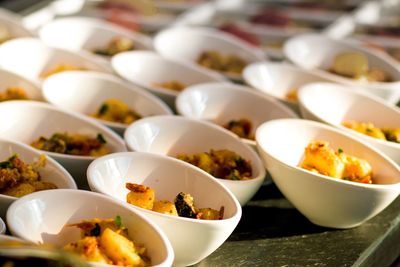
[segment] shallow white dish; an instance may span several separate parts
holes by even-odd
[[[252,173],[253,179],[236,181],[232,180],[216,179],[227,187],[236,197],[242,206],[246,204],[255,194],[262,184],[266,173],[261,161],[255,151],[247,145],[242,142],[239,137],[227,130],[208,122],[176,116],[155,116],[142,119],[130,125],[125,132],[124,137],[128,147],[131,151],[147,152],[174,157],[181,153],[190,154],[210,151],[210,149],[228,149],[235,152],[245,159],[251,161]]]
[[[32,38],[21,38],[12,40],[6,42],[0,46],[0,67],[7,70],[14,72],[34,82],[40,83],[44,79],[43,74],[60,64],[65,64],[90,70],[111,73],[112,71],[110,67],[103,61],[94,56],[80,54],[58,48],[53,48],[46,45],[38,39]]]
[[[117,200],[111,198],[100,194],[81,190],[65,190],[53,190],[37,192],[16,201],[11,205],[7,213],[7,223],[12,234],[23,239],[36,243],[41,243],[50,244],[62,247],[70,242],[76,241],[80,239],[80,230],[75,227],[70,227],[66,228],[65,225],[73,223],[77,223],[85,219],[101,218],[102,219],[115,218],[118,214],[122,219],[123,226],[127,227],[129,236],[134,242],[144,245],[151,260],[151,266],[171,266],[174,256],[173,250],[169,241],[157,226],[138,212],[133,209],[128,208]],[[111,265],[95,263],[94,266],[111,266]]]
[[[284,45],[284,52],[287,58],[297,65],[305,69],[312,70],[339,83],[361,87],[366,91],[382,98],[389,103],[396,104],[400,99],[400,71],[395,60],[374,51],[365,47],[357,46],[341,40],[335,40],[323,35],[313,34],[305,34],[290,38]],[[392,77],[393,82],[363,82],[340,76],[326,71],[331,67],[334,57],[343,52],[360,52],[366,56],[371,67],[380,69]]]
[[[233,54],[248,62],[248,64],[259,61],[266,60],[266,57],[261,49],[255,47],[232,35],[215,29],[209,28],[182,26],[178,26],[160,31],[154,38],[154,49],[163,56],[172,59],[197,64],[196,61],[202,52],[211,50],[219,52],[223,54]],[[241,80],[241,75],[225,74],[226,77],[236,80]],[[217,73],[219,72],[212,70]]]
[[[107,74],[92,72],[80,72],[71,71],[53,75],[44,81],[43,86],[43,94],[45,99],[52,104],[59,107],[88,116],[95,113],[106,99],[117,99],[125,103],[133,110],[143,117],[157,115],[167,115],[172,113],[169,107],[156,97],[140,88],[122,81],[114,76]],[[121,123],[102,120],[98,119],[98,121],[109,127],[119,134],[122,135],[125,130],[127,125]]]
[[[381,140],[362,134],[341,125],[342,122],[351,120],[359,122],[372,123],[377,127],[383,127],[400,128],[400,109],[395,107],[390,106],[381,99],[363,92],[342,85],[327,83],[316,83],[303,86],[299,92],[299,98],[301,113],[304,118],[318,121],[326,123],[348,132],[352,134],[359,139],[363,140],[383,152],[398,164],[400,164],[400,144],[398,143]]]
[[[111,196],[126,203],[126,198],[129,191],[125,186],[126,182],[146,185],[155,190],[156,199],[173,201],[178,193],[185,192],[193,196],[196,206],[200,208],[207,207],[219,210],[222,205],[224,209],[224,216],[222,220],[203,220],[172,216],[141,208],[127,203],[130,209],[138,210],[161,228],[171,242],[175,253],[174,266],[183,266],[192,265],[200,261],[212,253],[228,238],[239,222],[241,215],[241,209],[240,205],[233,195],[210,175],[189,164],[173,158],[142,152],[118,153],[99,158],[92,162],[88,169],[88,182],[92,190]]]
[[[55,184],[59,189],[77,189],[76,183],[71,175],[58,163],[54,160],[48,156],[46,156],[46,163],[45,167],[40,169],[39,171],[42,181],[51,182]],[[17,153],[21,160],[25,162],[30,164],[39,159],[40,155],[45,154],[25,144],[5,139],[0,139],[0,161],[4,161]],[[16,197],[0,194],[0,217],[6,218],[5,216],[7,209],[12,202],[19,198]]]
[[[100,132],[107,142],[107,145],[111,152],[119,152],[126,151],[125,145],[122,139],[113,131],[91,119],[85,117],[76,113],[72,113],[53,106],[49,104],[32,101],[7,101],[0,103],[0,110],[1,114],[9,114],[3,117],[3,122],[0,127],[0,137],[7,138],[30,145],[35,140],[42,136],[49,138],[53,134],[57,132],[79,133],[95,136]],[[85,187],[86,183],[85,175],[87,167],[94,157],[84,156],[67,155],[53,152],[42,151],[42,153],[50,156],[56,160],[68,170],[74,178],[79,187]]]
[[[30,81],[19,75],[12,72],[6,70],[0,69],[0,91],[2,92],[9,88],[15,87],[20,88],[24,90],[29,100],[35,100],[39,101],[43,100],[42,91],[40,87],[40,86],[35,83]]]
[[[259,92],[255,91],[248,87],[232,84],[209,83],[191,86],[187,88],[179,94],[176,100],[176,107],[179,114],[189,118],[198,119],[209,121],[221,126],[227,124],[230,120],[247,119],[252,123],[251,135],[254,135],[256,128],[262,123],[273,119],[286,118],[294,118],[298,117],[293,111],[278,101]],[[256,148],[256,144],[254,140],[241,138],[244,142]]]
[[[178,81],[187,86],[200,83],[211,82],[222,82],[226,81],[222,76],[194,65],[167,59],[153,52],[147,51],[134,51],[121,53],[113,57],[111,61],[112,66],[116,73],[125,79],[148,90],[159,97],[172,108],[174,109],[175,99],[179,92],[173,90],[157,87],[154,83],[168,82],[173,80]]]
[[[305,70],[287,63],[265,62],[259,62],[248,65],[244,70],[243,75],[244,79],[247,84],[266,95],[270,96],[280,101],[289,107],[297,113],[299,113],[299,107],[297,102],[288,100],[287,95],[292,91],[307,83],[323,81],[329,81],[329,80],[311,71]]]
[[[356,227],[379,213],[389,205],[400,194],[400,168],[385,155],[366,144],[357,140],[357,138],[340,130],[324,124],[307,120],[291,119],[282,119],[267,122],[260,126],[256,133],[256,139],[260,153],[275,183],[288,200],[305,216],[312,222],[320,226],[336,228],[347,228]],[[341,149],[346,153],[366,160],[371,164],[373,171],[373,180],[376,184],[365,184],[327,177],[298,167],[303,157],[305,147],[313,140],[327,140],[334,149]]]
[[[152,42],[150,38],[142,34],[130,31],[118,25],[94,18],[84,17],[67,17],[65,18],[58,18],[44,25],[39,31],[39,36],[42,41],[48,45],[76,51],[84,50],[90,52],[96,49],[106,47],[111,40],[116,37],[123,37],[132,40],[136,50],[152,50]]]

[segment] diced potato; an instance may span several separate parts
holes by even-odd
[[[218,220],[222,219],[223,215],[223,208],[220,209],[222,210],[215,210],[211,208],[200,208],[199,211],[198,215],[200,215],[200,219],[209,220]]]
[[[137,253],[133,242],[111,230],[112,229],[107,228],[103,232],[100,237],[100,244],[101,246],[112,261],[113,260],[117,265],[132,266],[145,266],[145,263]]]
[[[346,52],[338,54],[335,58],[333,62],[332,71],[340,75],[353,78],[360,76],[368,72],[368,58],[364,54],[355,52]]]
[[[137,184],[130,183],[126,183],[126,188],[130,190],[130,191],[127,196],[127,202],[136,206],[147,209],[152,210],[153,208],[155,197],[155,191],[152,189],[146,186]]]
[[[171,202],[166,200],[162,200],[164,201],[155,201],[153,207],[153,211],[154,211],[165,214],[171,215],[178,216],[178,214],[174,203]]]
[[[96,237],[90,237],[88,236],[76,242],[72,242],[64,246],[64,250],[77,254],[83,257],[85,260],[90,261],[109,264],[112,264],[112,261],[103,253],[99,247],[99,245]]]
[[[343,173],[343,178],[346,179],[353,181],[359,181],[367,183],[372,183],[371,176],[372,178],[372,168],[371,166],[366,160],[360,159],[356,157],[347,155],[343,153],[342,153],[341,157],[342,159],[345,163],[345,169]]]

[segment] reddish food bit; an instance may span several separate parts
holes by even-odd
[[[256,36],[252,34],[247,32],[238,26],[234,24],[228,23],[229,24],[225,24],[219,27],[219,29],[223,31],[231,34],[243,40],[252,45],[260,47],[259,46],[261,45],[260,41]]]
[[[289,25],[290,21],[289,17],[285,14],[277,10],[273,9],[267,9],[269,10],[264,10],[254,16],[250,19],[250,22],[258,24],[264,24],[274,26],[284,27]]]

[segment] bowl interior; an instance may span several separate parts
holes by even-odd
[[[338,130],[318,123],[304,120],[284,119],[264,123],[258,130],[256,136],[257,143],[261,149],[274,158],[283,163],[299,169],[299,171],[307,171],[298,167],[304,156],[304,150],[311,141],[315,140],[328,141],[331,147],[336,150],[341,149],[347,154],[366,160],[371,164],[374,173],[373,178],[375,184],[392,184],[400,182],[400,178],[398,175],[398,171],[394,164],[385,157],[381,153],[377,152],[368,146],[347,135],[343,134]]]
[[[13,234],[27,240],[37,243],[50,243],[59,246],[63,246],[70,242],[76,241],[80,239],[80,230],[75,227],[66,227],[66,224],[77,223],[84,219],[102,218],[103,219],[114,218],[118,215],[121,216],[123,224],[127,227],[130,238],[135,242],[139,244],[143,244],[146,248],[152,264],[156,265],[161,263],[168,257],[168,251],[165,242],[158,232],[147,220],[120,204],[106,197],[101,195],[83,191],[61,190],[53,190],[34,193],[33,195],[17,201],[11,206],[7,216],[7,222]]]
[[[0,91],[4,91],[9,88],[15,87],[23,89],[26,93],[28,99],[36,100],[41,101],[39,100],[43,100],[41,89],[36,85],[32,82],[18,75],[8,71],[4,70],[0,70]]]
[[[141,184],[148,186],[155,190],[156,199],[173,201],[179,192],[185,192],[191,194],[194,198],[198,208],[209,207],[218,210],[223,206],[224,208],[224,219],[233,217],[238,211],[233,199],[219,183],[210,176],[185,163],[173,159],[145,153],[133,152],[128,153],[120,153],[97,160],[90,165],[88,172],[89,183],[94,190],[114,197],[124,202],[129,191],[125,186],[126,182]],[[212,190],[213,194],[209,194]]]
[[[23,26],[22,21],[22,17],[19,16],[15,13],[9,11],[9,10],[1,8],[0,11],[0,22],[9,32],[12,38],[24,37],[28,37],[33,36],[33,33]]]

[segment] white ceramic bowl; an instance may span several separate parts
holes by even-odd
[[[265,170],[260,159],[254,150],[242,142],[239,137],[227,130],[221,127],[208,122],[186,118],[178,116],[155,116],[142,119],[130,125],[125,132],[124,138],[130,150],[142,152],[147,152],[174,157],[181,153],[190,154],[204,152],[208,152],[212,149],[228,149],[235,152],[245,159],[250,161],[254,178],[248,180],[232,181],[234,180],[216,179],[228,188],[236,197],[242,206],[246,204],[254,195],[258,190],[262,184],[266,174]]]
[[[331,39],[326,36],[314,34],[305,34],[290,38],[284,45],[284,52],[287,58],[302,68],[312,70],[337,82],[348,85],[363,87],[365,91],[378,96],[390,103],[396,104],[400,98],[400,71],[395,60],[381,54],[365,47],[353,45],[345,41]],[[359,52],[364,54],[368,59],[370,66],[380,69],[392,77],[393,82],[362,82],[334,74],[326,71],[331,67],[334,57],[338,54],[343,52]]]
[[[116,133],[104,126],[90,119],[78,114],[69,112],[53,106],[49,104],[32,101],[7,101],[0,104],[0,113],[8,115],[3,117],[3,122],[0,127],[0,137],[15,140],[29,145],[35,140],[42,136],[49,138],[53,133],[60,132],[87,134],[95,136],[100,132],[106,140],[107,145],[111,152],[119,152],[126,151],[125,145],[123,141]],[[56,160],[68,170],[75,179],[79,187],[85,187],[87,183],[85,176],[87,167],[94,157],[69,155],[42,151]]]
[[[256,139],[261,156],[275,183],[288,200],[305,216],[312,222],[320,226],[336,228],[351,228],[359,225],[376,215],[388,206],[400,194],[400,168],[387,157],[370,146],[360,141],[355,137],[342,131],[320,123],[306,120],[292,119],[282,119],[267,122],[259,127],[256,133]],[[372,165],[375,184],[365,184],[327,177],[298,167],[303,157],[305,147],[313,140],[327,140],[334,149],[342,148],[345,153],[367,160]]]
[[[211,28],[189,27],[180,27],[176,26],[159,32],[154,38],[154,49],[163,56],[172,59],[197,64],[196,61],[200,54],[205,51],[212,50],[217,51],[221,53],[234,54],[238,56],[249,63],[265,60],[266,58],[263,51],[230,34]],[[237,80],[241,80],[241,75],[225,75],[229,78]]]
[[[70,189],[76,189],[77,187],[75,182],[71,175],[64,169],[61,165],[51,158],[47,156],[46,159],[46,163],[45,167],[38,171],[40,172],[41,180],[54,183],[59,189],[65,188]],[[21,160],[27,163],[31,163],[38,159],[43,153],[27,145],[21,143],[8,140],[4,139],[0,139],[0,161],[5,161],[14,154],[18,154]],[[18,198],[1,194],[0,194],[0,217],[5,218],[6,211],[10,204]]]
[[[155,86],[155,83],[160,83],[174,80],[178,81],[187,86],[200,83],[211,82],[221,82],[226,81],[222,76],[191,64],[184,63],[171,60],[162,57],[154,52],[144,51],[134,51],[121,53],[113,57],[111,61],[112,66],[116,73],[125,79],[148,90],[159,97],[172,108],[175,108],[175,99],[179,92]]]
[[[33,36],[33,33],[24,26],[22,21],[22,17],[16,13],[14,13],[6,9],[2,8],[0,8],[0,24],[5,27],[10,34],[12,38],[29,37]]]
[[[101,61],[95,56],[79,54],[70,51],[57,48],[53,48],[46,45],[38,39],[32,38],[20,38],[12,40],[6,42],[0,46],[0,67],[7,70],[14,72],[32,81],[40,83],[43,79],[43,75],[46,71],[50,70],[60,64],[66,64],[90,70],[110,73],[112,72],[111,68]]]
[[[296,118],[297,116],[294,112],[275,99],[253,90],[247,87],[233,84],[209,83],[190,86],[177,96],[176,102],[177,112],[185,117],[204,120],[212,122],[221,126],[226,124],[230,121],[244,118],[250,120],[252,124],[251,134],[254,135],[256,128],[263,122],[275,119],[284,118]],[[246,143],[256,148],[256,144],[254,140],[246,139],[241,139]]]
[[[6,218],[3,216],[1,217],[0,218],[0,238],[5,234],[6,230],[6,225],[2,218],[2,217]]]
[[[144,245],[151,260],[151,266],[171,266],[174,256],[171,245],[159,228],[143,216],[133,209],[129,209],[123,204],[118,201],[103,195],[91,192],[80,190],[52,190],[37,192],[16,201],[11,205],[7,213],[7,223],[12,234],[23,239],[36,243],[52,244],[58,246],[63,246],[70,242],[76,241],[80,239],[80,230],[75,227],[65,227],[66,224],[77,223],[84,219],[103,218],[101,219],[115,218],[118,214],[122,219],[122,223],[127,227],[129,236],[134,242]],[[92,264],[95,266],[111,266],[104,264]]]
[[[241,217],[241,209],[240,205],[233,195],[210,175],[189,164],[173,158],[142,152],[118,153],[99,158],[92,162],[88,169],[88,182],[92,190],[111,196],[126,203],[126,197],[129,191],[125,186],[126,182],[146,185],[155,190],[156,199],[173,201],[178,193],[185,192],[192,195],[198,208],[207,207],[219,210],[222,205],[224,209],[224,216],[222,220],[202,220],[171,216],[148,210],[127,204],[131,209],[138,210],[161,228],[165,233],[172,244],[175,254],[174,266],[183,266],[192,265],[200,261],[212,253],[226,240],[236,227]]]
[[[30,81],[19,75],[9,71],[0,69],[0,91],[4,91],[8,88],[13,87],[17,87],[23,89],[26,93],[27,97],[31,100],[35,100],[39,101],[43,100],[42,91],[39,85],[31,81]]]
[[[293,90],[300,88],[303,85],[314,82],[329,81],[329,79],[325,78],[317,73],[297,67],[287,63],[267,62],[258,62],[247,66],[244,70],[243,75],[245,82],[252,87],[266,95],[273,97],[277,99],[289,107],[297,113],[299,113],[299,108],[298,103],[287,99],[287,95]]]
[[[97,111],[104,101],[111,98],[120,100],[128,105],[131,109],[135,111],[143,117],[157,115],[167,115],[172,113],[169,107],[156,97],[140,88],[122,81],[114,76],[107,74],[92,72],[80,72],[71,71],[53,75],[44,81],[43,86],[43,94],[45,99],[53,105],[88,116],[89,114],[93,114]],[[98,120],[100,122],[109,127],[122,136],[127,126],[121,123]]]
[[[135,46],[135,50],[152,50],[152,42],[150,38],[142,34],[130,31],[120,26],[98,19],[86,17],[67,17],[54,20],[44,25],[39,31],[39,35],[42,41],[48,45],[62,48],[74,51],[79,51],[83,50],[91,52],[95,49],[106,47],[111,40],[116,37],[123,37],[132,40]]]
[[[381,99],[369,94],[364,93],[342,85],[326,83],[316,83],[307,85],[301,88],[299,92],[299,99],[302,116],[307,119],[314,120],[326,123],[353,134],[358,138],[367,142],[384,153],[397,163],[400,164],[400,144],[398,143],[380,140],[357,132],[341,125],[342,122],[351,120],[361,122],[370,122],[379,127],[385,127],[400,128],[400,109],[396,107],[392,107],[388,105]]]

